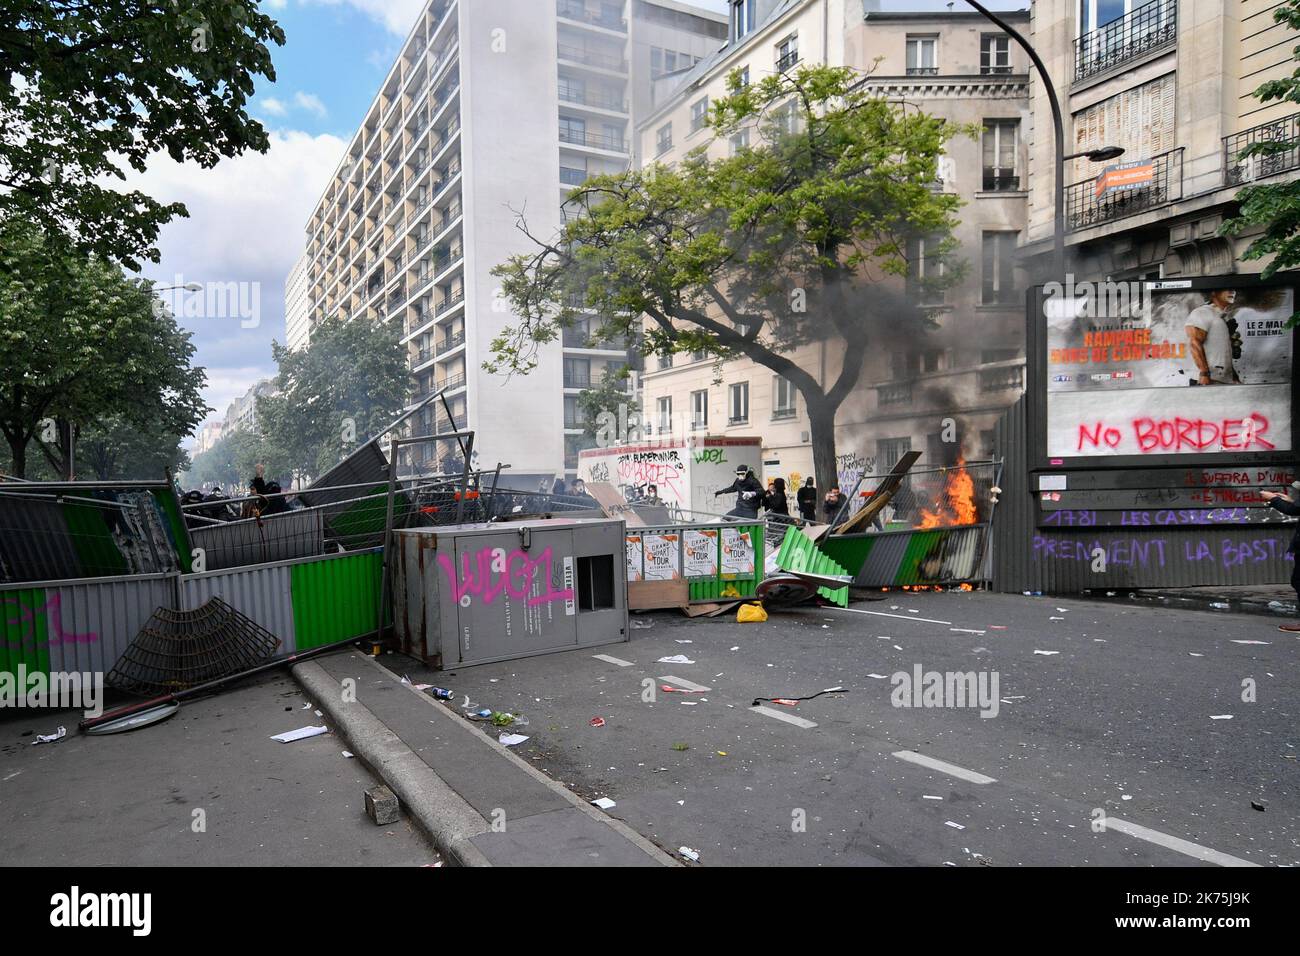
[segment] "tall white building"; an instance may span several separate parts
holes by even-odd
[[[432,0],[419,17],[307,224],[309,325],[335,315],[397,323],[409,352],[414,402],[447,385],[450,417],[439,402],[416,418],[414,435],[435,435],[465,428],[475,430],[478,466],[510,463],[512,485],[574,469],[582,435],[577,394],[628,360],[623,349],[589,347],[588,329],[576,329],[540,351],[538,367],[527,376],[492,376],[481,370],[493,340],[514,320],[490,271],[513,255],[534,248],[516,226],[522,212],[531,231],[547,238],[562,225],[566,193],[591,175],[629,168],[634,101],[650,75],[632,77],[629,60],[640,24],[652,15],[656,46],[692,51],[700,35],[720,44],[726,31],[721,17],[668,0]],[[434,465],[456,456],[455,442],[447,441],[426,452]],[[674,14],[668,24],[655,11]]]
[[[308,284],[310,261],[305,251],[295,263],[286,280],[285,291],[286,344],[292,350],[300,350],[308,346],[310,333]]]

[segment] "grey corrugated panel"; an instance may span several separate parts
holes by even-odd
[[[875,543],[855,579],[855,586],[882,587],[893,585],[899,567],[911,538],[910,532],[882,534],[878,536],[881,540]]]
[[[197,608],[215,595],[279,638],[282,642],[276,653],[296,651],[289,564],[270,567],[243,568],[182,578],[183,600],[187,609]]]
[[[52,671],[108,672],[158,607],[176,607],[176,575],[123,577],[90,583],[76,582],[47,590],[47,602],[52,592],[58,596],[59,622],[49,621],[50,642],[50,667]]]
[[[34,582],[42,580],[82,577],[83,568],[70,539],[68,529],[60,507],[55,503],[33,499],[0,497],[0,567],[8,580]]]
[[[1031,561],[1033,541],[1036,534],[1034,503],[1029,485],[1027,469],[1027,442],[1025,400],[1023,396],[999,420],[995,429],[995,445],[997,452],[1005,461],[1000,481],[1002,493],[993,517],[993,532],[991,538],[993,570],[992,585],[994,590],[1009,592],[1044,590],[1039,574],[1040,568]]]
[[[386,485],[388,480],[388,461],[376,442],[364,446],[314,481],[308,489],[298,494],[299,500],[309,506],[339,502],[359,497],[365,493],[364,489],[355,487],[343,487],[336,490],[328,490],[337,486],[347,486],[373,483]]]
[[[195,529],[190,532],[193,547],[204,549],[207,571],[218,570],[319,555],[324,549],[323,517],[320,511],[305,510],[256,519],[249,519]]]

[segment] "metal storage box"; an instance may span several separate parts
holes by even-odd
[[[438,669],[492,662],[628,640],[624,531],[623,521],[547,519],[514,523],[466,525],[402,530],[395,533],[393,580],[393,620],[403,650]]]

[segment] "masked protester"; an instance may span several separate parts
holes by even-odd
[[[763,501],[764,489],[752,470],[746,464],[736,468],[736,480],[728,487],[715,492],[715,497],[732,493],[737,494],[735,506],[726,516],[754,520],[758,518],[758,510]]]
[[[1275,492],[1262,491],[1261,496],[1271,508],[1291,517],[1300,517],[1300,480],[1292,483],[1290,497]],[[1292,564],[1291,585],[1297,592],[1297,598],[1300,603],[1300,526],[1293,535],[1287,552],[1298,559]],[[1300,623],[1279,625],[1280,630],[1291,632],[1300,632]]]
[[[803,486],[799,488],[796,495],[798,508],[802,519],[807,522],[816,522],[817,518],[816,510],[818,497],[813,477],[808,477]]]
[[[764,499],[764,507],[770,515],[777,515],[789,517],[789,508],[785,482],[783,478],[776,478]]]

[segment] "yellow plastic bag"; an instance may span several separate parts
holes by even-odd
[[[738,611],[737,620],[740,623],[759,623],[767,621],[768,616],[762,605],[758,603],[745,604],[740,607]]]

